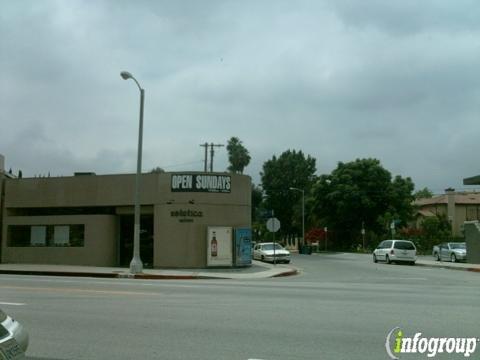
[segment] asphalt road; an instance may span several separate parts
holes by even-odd
[[[291,277],[245,281],[234,280],[158,281],[115,279],[60,278],[5,275],[0,276],[0,307],[23,323],[30,332],[29,359],[165,359],[169,360],[200,359],[264,360],[311,359],[388,359],[385,347],[385,339],[388,332],[398,325],[409,337],[420,331],[426,337],[480,337],[480,273],[410,266],[374,264],[370,256],[354,254],[295,255],[292,263],[302,270],[300,275]],[[401,359],[427,359],[426,355],[401,354]],[[470,359],[480,359],[480,343]],[[448,355],[438,359],[465,358],[461,356]]]

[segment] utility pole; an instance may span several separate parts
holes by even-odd
[[[222,147],[225,145],[221,144],[217,144],[211,143],[210,146],[210,172],[213,172],[213,165],[214,151],[214,147]]]
[[[325,251],[327,251],[328,237],[328,227],[324,227],[325,237]]]
[[[208,142],[204,142],[206,143],[200,145],[200,146],[205,148],[204,153],[204,172],[207,172],[208,170],[208,146],[209,146]]]
[[[365,230],[364,221],[362,221],[362,227],[361,231],[362,237],[362,244],[363,242],[362,249],[364,253],[365,251]]]

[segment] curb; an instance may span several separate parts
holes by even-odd
[[[298,275],[299,273],[298,269],[291,269],[291,270],[281,273],[271,276],[271,278],[281,277],[285,277],[289,276]]]
[[[435,268],[440,268],[444,269],[461,271],[478,272],[480,273],[480,268],[457,267],[453,266],[452,266],[441,264],[430,264],[418,263],[418,262],[414,265],[419,266]]]
[[[132,275],[128,274],[120,276],[118,277],[127,278],[141,279],[148,280],[195,280],[200,278],[198,276],[190,275],[163,275],[147,274],[143,273],[141,274],[136,274]]]
[[[51,276],[76,277],[110,278],[129,279],[168,280],[191,280],[207,278],[213,279],[215,277],[211,277],[188,275],[164,275],[146,274],[110,273],[84,272],[72,272],[50,271],[21,270],[20,270],[0,270],[0,274],[15,275]]]
[[[111,278],[118,278],[120,274],[114,273],[101,273],[79,272],[72,272],[50,271],[46,271],[24,270],[0,270],[0,274],[17,275],[23,275],[46,276],[59,276],[82,277],[88,277]]]
[[[15,275],[51,276],[78,277],[107,278],[132,279],[155,280],[193,280],[208,279],[212,280],[214,279],[225,280],[229,279],[236,280],[241,280],[236,278],[221,276],[195,275],[171,275],[151,274],[143,273],[139,274],[119,273],[82,272],[76,272],[33,270],[0,270],[0,274]],[[296,269],[288,269],[288,270],[274,275],[263,277],[266,278],[284,277],[296,275],[300,272]],[[255,279],[259,279],[254,277],[250,278],[246,277],[242,280]]]

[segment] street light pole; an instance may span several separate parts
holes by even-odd
[[[138,142],[137,161],[137,167],[135,183],[134,215],[134,241],[133,256],[130,265],[130,273],[134,274],[141,273],[143,269],[143,265],[140,256],[140,181],[142,165],[142,154],[143,132],[144,97],[145,92],[136,79],[128,72],[122,70],[121,76],[124,80],[131,79],[135,81],[140,91],[140,105],[139,128]]]
[[[304,245],[305,241],[305,199],[304,190],[302,189],[291,187],[289,189],[294,191],[298,191],[302,193],[302,245]]]

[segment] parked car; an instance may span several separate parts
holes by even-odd
[[[438,246],[438,250],[436,256],[435,256],[437,261],[449,261],[453,262],[462,261],[466,261],[467,256],[466,251],[466,242],[449,242],[447,243],[443,243]]]
[[[417,259],[416,254],[416,248],[413,242],[406,240],[395,240],[386,240],[381,242],[373,252],[373,260],[376,264],[377,261],[384,261],[389,264],[393,262],[405,262],[414,265]]]
[[[253,259],[268,262],[273,262],[277,262],[290,263],[290,252],[277,243],[259,243],[255,245],[253,252]]]
[[[0,309],[0,359],[4,360],[16,360],[25,358],[25,353],[27,349],[29,340],[28,333],[21,324],[9,316]]]

